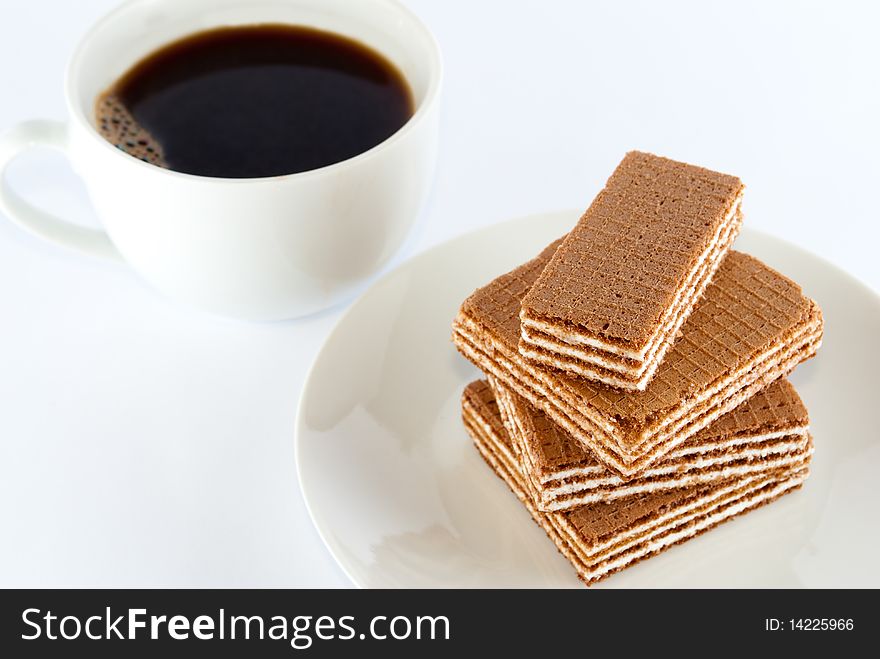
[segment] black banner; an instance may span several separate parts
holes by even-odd
[[[493,655],[504,653],[550,655],[558,652],[643,651],[712,655],[715,651],[820,649],[839,651],[863,647],[873,634],[877,616],[875,591],[584,591],[378,591],[278,590],[59,590],[3,591],[0,595],[0,648],[7,657],[37,657],[86,652],[91,657],[247,656],[251,657],[342,656],[364,652],[381,652],[383,656],[448,656],[452,652],[490,648]]]

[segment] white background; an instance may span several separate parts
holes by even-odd
[[[293,460],[293,433],[297,401],[308,366],[342,308],[298,322],[256,326],[206,316],[166,301],[124,269],[90,261],[29,237],[0,218],[0,585],[239,586],[345,586],[348,582],[323,548],[300,499]],[[456,235],[515,216],[551,209],[586,206],[625,151],[637,147],[736,174],[747,183],[746,223],[818,252],[879,290],[877,189],[880,182],[879,12],[872,2],[669,2],[621,3],[413,0],[409,3],[437,34],[446,62],[441,152],[435,187],[418,229],[397,261]],[[0,130],[33,117],[63,118],[62,80],[66,59],[86,27],[115,4],[114,0],[0,0]],[[57,154],[34,152],[16,161],[8,173],[14,186],[41,205],[84,223],[93,223],[85,192]]]

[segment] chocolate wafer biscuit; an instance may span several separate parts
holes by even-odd
[[[623,159],[603,189],[559,247],[521,302],[521,353],[530,360],[592,380],[628,390],[644,391],[740,230],[743,185],[738,178],[645,153],[631,152]]]
[[[520,331],[519,312],[521,301],[551,257],[558,243],[554,243],[536,258],[478,290],[464,302],[454,322],[453,342],[469,360],[537,407],[595,454],[603,464],[625,476],[632,476],[647,468],[700,430],[815,354],[822,337],[822,316],[817,304],[802,294],[799,286],[754,258],[734,250],[728,254],[676,342],[645,391],[627,391],[575,377],[526,361],[518,351]]]
[[[722,481],[743,476],[775,471],[802,461],[808,448],[808,414],[793,386],[784,379],[780,379],[700,431],[657,463],[631,480],[625,480],[599,463],[592,454],[546,416],[523,399],[498,383],[475,382],[468,386],[468,395],[490,405],[493,398],[497,401],[505,427],[518,455],[536,507],[543,511],[564,511],[589,503],[612,500],[629,496]]]
[[[511,441],[507,435],[497,407],[487,406],[479,399],[470,398],[466,390],[462,403],[462,412],[465,426],[485,460],[508,485],[528,509],[535,521],[544,529],[560,551],[574,566],[581,580],[588,585],[708,530],[729,519],[765,504],[801,486],[807,476],[811,447],[803,461],[787,469],[705,485],[627,497],[608,502],[588,504],[567,512],[541,512],[535,507]]]

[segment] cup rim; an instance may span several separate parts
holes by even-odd
[[[429,61],[429,78],[425,94],[412,116],[396,131],[386,139],[363,152],[349,158],[317,168],[289,174],[249,178],[208,176],[181,172],[147,163],[115,147],[103,137],[85,115],[80,104],[73,101],[80,97],[75,87],[74,74],[85,46],[102,27],[133,6],[151,0],[127,0],[95,22],[80,39],[68,62],[64,80],[65,100],[70,117],[82,125],[88,135],[99,147],[119,156],[146,174],[166,176],[183,180],[203,182],[218,182],[241,185],[305,179],[358,165],[364,160],[371,158],[388,149],[411,133],[424,119],[435,103],[439,95],[443,76],[443,63],[439,45],[434,35],[421,19],[399,0],[372,0],[390,6],[412,23],[427,46]]]

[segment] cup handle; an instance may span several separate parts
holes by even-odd
[[[104,231],[86,228],[59,218],[30,204],[12,189],[4,174],[7,165],[25,149],[40,146],[47,146],[68,154],[68,134],[66,125],[60,122],[44,120],[34,120],[21,123],[0,136],[0,209],[14,222],[22,228],[49,241],[96,257],[119,262],[123,259]]]

